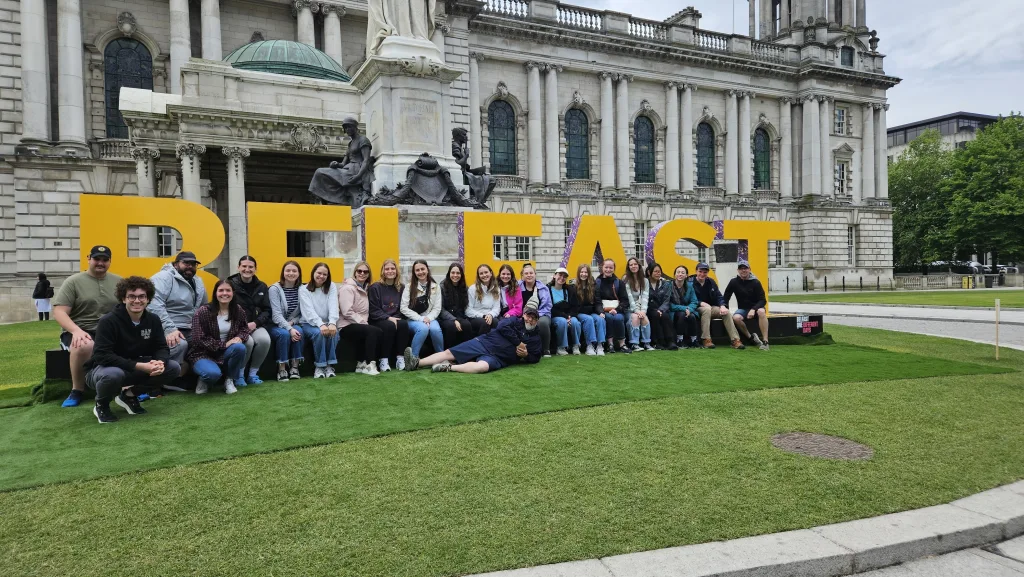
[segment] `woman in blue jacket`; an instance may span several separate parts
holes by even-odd
[[[674,279],[671,286],[670,310],[673,317],[677,345],[683,348],[701,348],[699,339],[698,310],[699,303],[692,287],[692,282],[689,278],[687,266],[679,265],[674,272]]]

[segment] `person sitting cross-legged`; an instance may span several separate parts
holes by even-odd
[[[521,318],[513,317],[502,319],[494,330],[439,353],[420,359],[416,356],[410,347],[405,350],[405,370],[415,370],[421,366],[425,367],[430,366],[434,372],[457,372],[471,374],[486,373],[502,369],[511,364],[528,363],[536,363],[540,360],[542,351],[541,337],[538,328],[540,316],[535,308],[526,308]]]
[[[752,275],[747,261],[739,260],[737,270],[738,276],[730,280],[723,297],[726,303],[730,302],[731,296],[736,295],[738,308],[733,313],[734,324],[739,332],[762,350],[769,351],[768,336],[769,325],[765,307],[767,303],[764,289],[760,281]],[[756,333],[751,333],[746,326],[745,320],[754,318],[756,314],[761,337]]]
[[[101,318],[97,324],[92,356],[85,365],[87,371],[85,381],[87,387],[96,391],[96,399],[93,413],[100,423],[110,423],[119,420],[110,410],[111,399],[133,416],[146,412],[142,407],[136,395],[160,390],[162,385],[177,378],[180,372],[180,365],[171,359],[160,318],[145,310],[155,291],[153,283],[145,277],[130,276],[119,281],[115,288],[115,296],[121,303]]]

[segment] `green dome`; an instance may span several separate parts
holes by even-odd
[[[246,44],[232,51],[224,60],[236,68],[287,75],[347,82],[351,79],[336,61],[324,53],[311,46],[297,42],[282,40],[265,40]]]

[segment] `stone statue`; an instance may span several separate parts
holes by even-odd
[[[496,181],[492,180],[491,176],[486,173],[485,167],[469,168],[468,133],[465,128],[458,127],[453,129],[452,154],[456,161],[462,169],[463,175],[463,183],[469,185],[471,198],[481,205],[487,201],[496,185]]]
[[[436,159],[424,152],[407,171],[406,182],[399,185],[393,192],[383,187],[378,195],[367,201],[367,204],[382,206],[393,206],[399,204],[445,206],[456,206],[483,209],[488,208],[474,199],[465,197],[453,183],[449,171],[440,165]]]
[[[436,0],[368,0],[367,55],[375,55],[384,39],[389,36],[399,36],[430,41],[435,28],[435,14]]]
[[[328,167],[317,169],[309,186],[310,193],[332,204],[342,204],[357,208],[363,205],[372,195],[372,184],[374,180],[374,165],[376,158],[371,155],[372,146],[366,137],[358,133],[358,120],[348,117],[342,123],[344,130],[351,140],[348,146],[348,152],[341,162],[332,161]]]

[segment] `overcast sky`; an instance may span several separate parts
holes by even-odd
[[[867,0],[867,21],[881,39],[879,49],[885,56],[885,73],[904,79],[899,85],[887,93],[891,107],[887,116],[889,127],[959,111],[996,115],[1024,109],[1024,0],[980,0],[973,2],[958,0]],[[569,3],[619,11],[654,20],[662,20],[692,3],[702,14],[701,28],[722,32],[732,32],[733,1],[735,5],[735,32],[746,34],[747,27],[747,0],[684,0],[680,2],[664,0],[564,0]]]

